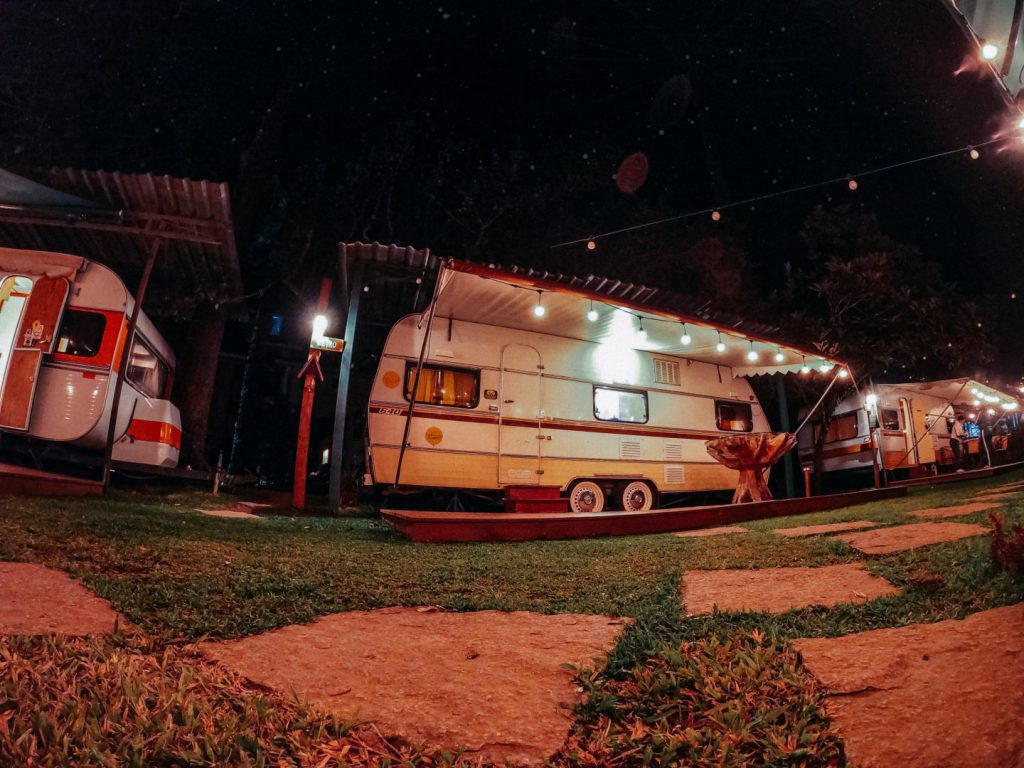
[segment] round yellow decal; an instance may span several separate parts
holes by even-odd
[[[429,427],[425,434],[425,438],[428,443],[437,446],[443,439],[443,433],[441,429],[437,427]]]
[[[387,388],[395,388],[399,386],[400,382],[400,376],[396,371],[390,370],[383,373],[382,382]]]

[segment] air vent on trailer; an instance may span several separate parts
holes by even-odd
[[[682,461],[682,445],[677,443],[666,443],[664,446],[664,459],[667,461]]]
[[[684,466],[680,464],[667,465],[667,463],[664,467],[664,482],[667,484],[682,484],[684,481]]]
[[[640,458],[641,454],[641,443],[634,441],[626,441],[624,440],[620,442],[620,458]]]
[[[655,383],[666,384],[677,386],[680,384],[679,366],[678,362],[670,360],[654,358],[655,370]]]

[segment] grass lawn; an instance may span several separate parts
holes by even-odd
[[[905,589],[901,594],[854,606],[798,610],[775,616],[751,613],[684,618],[677,598],[680,575],[689,569],[827,565],[864,559],[843,543],[820,537],[789,539],[771,534],[771,528],[851,520],[871,520],[889,524],[921,521],[904,514],[910,510],[966,502],[983,489],[1024,477],[1021,472],[980,481],[914,490],[905,498],[810,515],[746,523],[749,534],[705,538],[679,538],[668,535],[551,542],[441,545],[412,544],[398,538],[378,520],[366,518],[269,517],[258,522],[209,518],[193,510],[211,505],[211,497],[191,494],[152,495],[120,492],[99,500],[6,499],[0,509],[0,560],[32,561],[62,569],[82,579],[147,634],[155,652],[181,640],[245,635],[339,611],[398,605],[437,605],[454,610],[498,609],[619,614],[635,618],[602,670],[579,672],[588,695],[559,764],[625,766],[683,763],[698,765],[842,765],[842,746],[820,711],[821,692],[803,670],[786,641],[796,637],[844,634],[873,628],[941,620],[1024,600],[1024,577],[995,570],[990,563],[988,537],[977,537],[867,561],[870,569]],[[1007,523],[1024,522],[1024,497],[1001,504]],[[430,765],[441,757],[394,755],[394,764]],[[984,512],[955,519],[983,523]],[[3,744],[3,705],[0,701],[0,758]],[[209,764],[250,764],[221,757]],[[367,759],[352,765],[386,765]],[[110,647],[89,652],[111,655]]]

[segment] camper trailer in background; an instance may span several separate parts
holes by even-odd
[[[875,467],[915,474],[932,473],[954,468],[954,456],[950,444],[950,433],[955,415],[962,412],[968,421],[994,423],[1001,419],[1012,419],[1015,429],[1019,411],[1017,400],[1012,396],[969,378],[928,382],[877,385],[873,389],[847,397],[834,409],[823,444],[823,472],[828,473],[871,471]],[[815,440],[820,432],[822,420],[812,421],[798,436],[801,463],[813,469]],[[965,449],[984,456],[983,463],[990,463],[992,450],[999,451],[999,444],[987,445],[980,438]]]
[[[656,505],[661,493],[735,490],[738,474],[716,462],[706,451],[705,441],[727,435],[769,431],[769,424],[745,376],[804,368],[808,354],[722,328],[627,304],[516,274],[450,260],[443,268],[435,301],[422,315],[408,315],[393,326],[381,355],[369,402],[367,464],[370,483],[384,487],[495,490],[528,487],[556,489],[575,513],[608,510],[644,511]]]
[[[0,446],[14,434],[99,452],[105,448],[118,366],[124,355],[128,355],[125,385],[121,390],[113,451],[113,460],[174,468],[178,462],[181,432],[179,410],[168,400],[176,361],[172,351],[145,314],[140,313],[134,337],[126,339],[127,322],[134,303],[121,279],[105,266],[72,255],[0,248]]]

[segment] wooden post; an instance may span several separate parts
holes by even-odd
[[[155,262],[162,240],[157,236],[152,241],[134,299],[134,305],[127,321],[124,340],[117,368],[110,410],[104,458],[102,484],[104,490],[108,488],[112,462],[112,455],[115,439],[116,425],[123,385],[131,355],[131,347],[135,330]]]
[[[805,490],[805,496],[809,498],[812,496],[811,487],[811,468],[804,466],[803,469],[804,480]]]
[[[878,461],[877,429],[869,429],[872,461],[874,488],[877,489],[881,487],[881,480]]]
[[[315,365],[307,365],[303,387],[303,394],[297,440],[293,486],[293,509],[300,510],[305,508],[307,462],[312,412],[316,383]],[[333,281],[328,278],[323,278],[316,311],[319,314],[326,310]],[[310,349],[307,363],[316,363],[320,354],[319,350]]]
[[[341,487],[346,431],[348,396],[360,301],[363,292],[364,262],[359,261],[354,264],[351,276],[348,275],[347,247],[342,243],[340,269],[342,276],[348,282],[348,303],[344,331],[345,344],[341,354],[332,443],[330,454],[329,509],[333,514],[339,511],[341,504]]]
[[[788,402],[785,390],[784,374],[775,375],[778,400],[780,427],[781,431],[790,432],[790,424],[788,408]],[[787,452],[783,459],[783,467],[785,483],[785,492],[786,498],[795,498],[795,488],[793,475],[794,463],[793,452]]]

